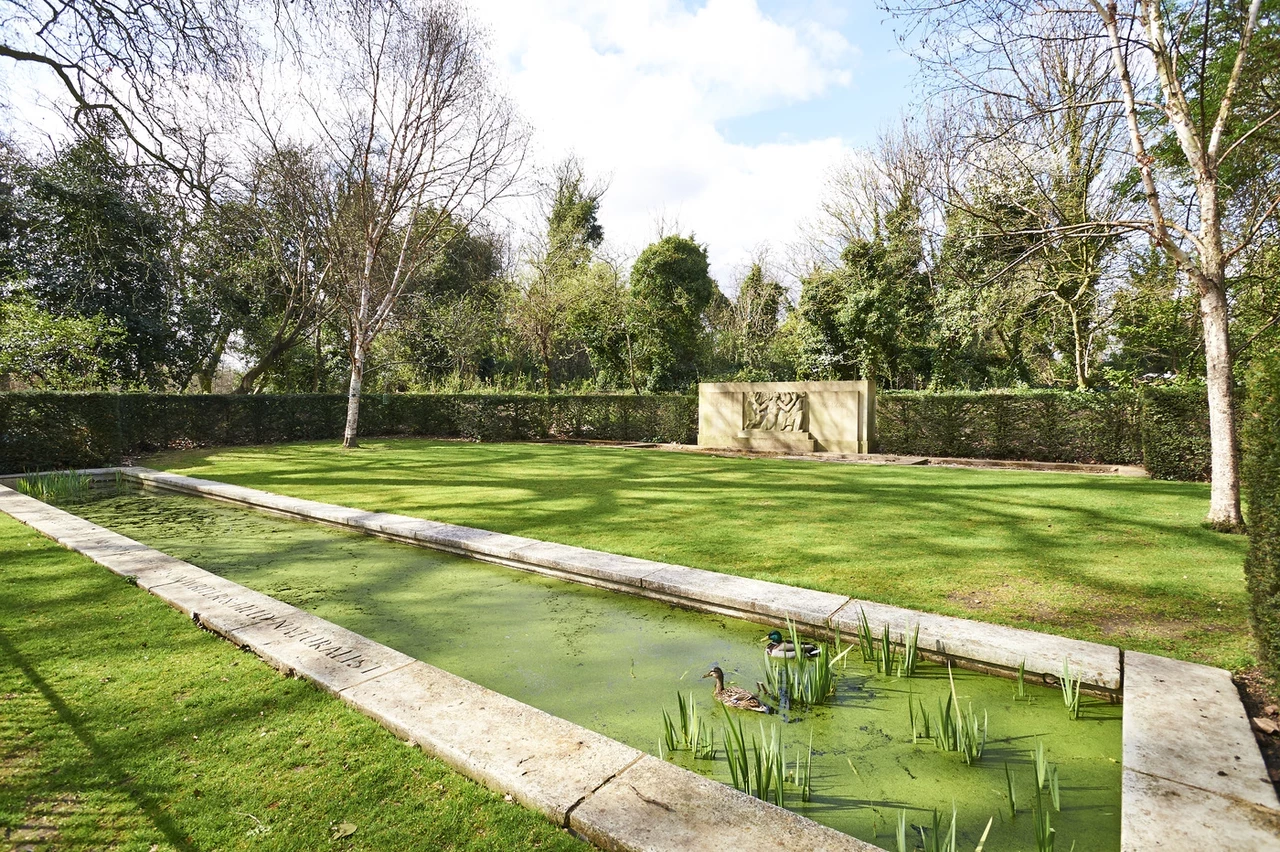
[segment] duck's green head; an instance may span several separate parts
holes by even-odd
[[[784,640],[782,634],[777,630],[773,630],[767,635],[767,640],[772,643],[780,643]]]

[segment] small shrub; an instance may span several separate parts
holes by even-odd
[[[1248,399],[1242,424],[1242,443],[1244,451],[1243,475],[1247,499],[1250,546],[1244,565],[1250,600],[1251,617],[1263,664],[1273,676],[1280,675],[1280,353],[1272,353],[1268,357],[1256,359],[1250,374]]]

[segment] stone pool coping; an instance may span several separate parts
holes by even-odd
[[[132,466],[81,472],[105,478],[120,475],[149,487],[210,498],[699,609],[776,625],[790,619],[804,627],[856,635],[860,607],[876,631],[887,623],[898,635],[919,623],[921,650],[969,666],[1007,674],[1024,659],[1028,670],[1051,681],[1065,658],[1099,693],[1123,699],[1122,849],[1244,848],[1280,851],[1280,807],[1228,671],[1050,635],[896,608],[837,595],[397,515],[359,510]],[[624,746],[399,654],[376,643],[15,492],[1,490],[0,509],[152,591],[214,631],[253,650],[279,669],[302,674],[462,771],[543,812],[601,846],[610,849],[707,848],[708,825],[722,826],[717,809],[771,809],[818,828],[823,827],[634,750],[624,766],[611,762]],[[532,760],[563,764],[571,777],[557,799],[537,784],[526,790],[502,760],[525,742],[539,743],[538,757],[523,756],[517,768]],[[601,780],[577,768],[575,753],[562,741],[570,728],[582,732],[576,747],[601,758],[614,772]],[[294,659],[300,652],[278,619],[296,627],[312,620],[324,628],[303,638],[331,662]],[[495,753],[476,748],[473,737],[493,739],[489,724],[506,729],[529,725]],[[229,595],[238,603],[210,623],[210,601]],[[467,726],[474,706],[499,708],[488,722]],[[783,816],[757,817],[741,823],[763,832]],[[877,849],[869,844],[815,846],[811,837],[804,848]],[[694,785],[675,802],[662,800],[660,794]],[[624,825],[644,841],[612,837]]]

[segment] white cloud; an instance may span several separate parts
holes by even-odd
[[[849,66],[858,53],[839,32],[810,19],[783,24],[765,15],[754,0],[711,0],[696,10],[674,0],[639,0],[590,6],[561,0],[490,0],[475,9],[492,29],[496,58],[506,69],[511,95],[534,126],[539,160],[546,164],[574,151],[593,175],[612,178],[600,215],[612,242],[636,250],[652,239],[657,215],[672,216],[709,246],[714,274],[725,288],[733,285],[729,274],[762,241],[780,245],[791,239],[798,222],[816,209],[825,170],[847,151],[840,138],[754,144],[732,143],[717,128],[718,122],[824,96],[852,81]]]

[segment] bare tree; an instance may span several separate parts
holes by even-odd
[[[1260,0],[1247,0],[1232,23],[1234,56],[1220,87],[1209,86],[1202,71],[1213,45],[1208,37],[1209,10],[1198,0],[1168,4],[1151,0],[969,0],[963,4],[941,0],[910,0],[888,6],[919,29],[922,61],[955,96],[974,102],[996,102],[1029,120],[1066,112],[1071,105],[1057,98],[1039,102],[1018,85],[1029,56],[1042,52],[1044,44],[1065,40],[1085,43],[1109,56],[1111,89],[1094,94],[1092,104],[1117,107],[1123,115],[1126,165],[1136,176],[1141,203],[1112,217],[1046,227],[1045,236],[1100,237],[1122,232],[1143,234],[1168,254],[1199,293],[1206,361],[1212,464],[1209,522],[1224,530],[1241,527],[1232,348],[1229,337],[1229,273],[1233,262],[1257,238],[1280,205],[1280,194],[1233,209],[1234,196],[1220,178],[1228,159],[1249,156],[1251,136],[1277,119],[1277,112],[1255,117],[1246,125],[1235,108],[1243,68],[1260,60],[1250,51],[1258,26]],[[1206,22],[1199,44],[1182,40],[1200,14]],[[1152,152],[1166,139],[1173,156],[1159,158]]]
[[[374,0],[357,0],[339,21],[348,65],[335,90],[309,102],[323,132],[323,155],[332,163],[336,179],[336,198],[328,238],[335,254],[334,294],[346,319],[351,368],[344,447],[357,447],[360,394],[370,348],[392,317],[397,302],[422,269],[497,198],[512,191],[525,154],[527,137],[510,104],[491,86],[481,34],[461,9],[444,0],[382,6]]]
[[[71,119],[78,122],[106,112],[114,117],[137,153],[167,168],[188,185],[207,190],[211,169],[208,131],[192,121],[187,110],[211,88],[235,78],[236,68],[254,45],[245,22],[256,12],[275,9],[274,0],[240,2],[221,0],[0,0],[0,57],[50,73],[71,101]],[[290,15],[276,14],[274,20],[281,26]]]
[[[264,315],[259,318],[266,333],[255,362],[245,369],[235,393],[253,393],[260,379],[279,359],[328,318],[334,309],[330,283],[337,261],[332,232],[334,185],[312,150],[293,147],[277,147],[258,158],[252,168],[246,207],[256,224],[257,246],[265,256],[264,291],[256,301]]]

